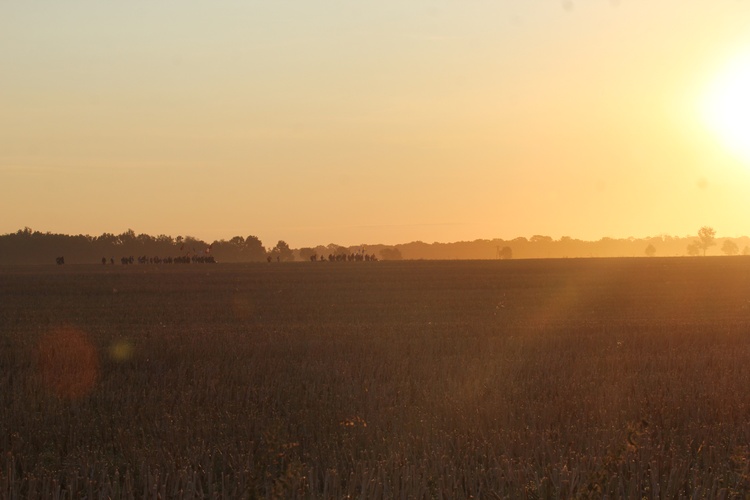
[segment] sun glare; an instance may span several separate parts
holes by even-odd
[[[704,113],[709,125],[724,145],[750,163],[750,52],[730,62],[717,77],[710,88],[704,103]]]

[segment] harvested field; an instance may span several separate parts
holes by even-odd
[[[750,258],[740,257],[443,262],[292,263],[200,266],[68,266],[0,267],[0,498],[603,498],[706,498],[743,496],[750,492]]]

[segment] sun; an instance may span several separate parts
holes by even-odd
[[[721,142],[734,153],[750,163],[750,53],[746,53],[729,62],[719,74],[710,87],[703,105],[703,113],[709,126]]]

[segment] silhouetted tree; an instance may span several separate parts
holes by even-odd
[[[653,257],[656,253],[656,249],[653,244],[649,244],[646,248],[645,251],[645,255],[649,257]]]
[[[147,234],[143,233],[137,236],[136,239],[138,243],[141,247],[151,247],[156,240],[151,236]]]
[[[99,243],[112,246],[117,245],[119,241],[118,237],[111,233],[104,233],[94,240]]]
[[[326,249],[329,254],[335,257],[342,258],[349,254],[348,248],[332,243],[327,245]]]
[[[294,255],[288,244],[280,239],[276,246],[272,249],[272,253],[277,260],[286,262],[294,260]]]
[[[687,245],[687,252],[689,256],[698,256],[700,253],[700,247],[701,249],[699,242],[695,241],[692,242]]]
[[[299,255],[301,260],[306,261],[311,259],[316,253],[314,249],[313,248],[303,247],[298,250]]]
[[[552,237],[548,236],[540,235],[533,235],[530,239],[529,241],[533,243],[550,243],[554,241]]]
[[[264,247],[260,239],[255,236],[250,235],[245,238],[245,247],[244,252],[245,256],[248,260],[258,262],[263,261],[266,257],[266,252]]]
[[[715,238],[716,232],[713,228],[706,226],[700,228],[698,232],[699,240],[699,246],[703,251],[703,255],[705,256],[707,249],[711,246],[715,245]]]
[[[123,244],[127,244],[132,242],[136,240],[136,236],[134,231],[132,229],[128,229],[128,230],[124,232],[118,236],[121,243]]]
[[[211,245],[211,251],[214,256],[221,261],[226,262],[238,262],[243,260],[242,255],[244,247],[244,238],[240,236],[236,236],[227,241],[222,239],[222,240],[213,241]]]
[[[509,260],[513,258],[513,253],[512,248],[508,246],[503,246],[499,251],[499,255],[500,259],[507,260]]]
[[[739,248],[737,244],[731,240],[727,239],[723,243],[721,250],[725,255],[737,255],[739,252]]]
[[[183,251],[193,254],[203,251],[208,245],[203,241],[197,238],[192,236],[186,235],[181,246]]]

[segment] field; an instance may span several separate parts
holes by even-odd
[[[750,495],[750,259],[739,257],[450,262],[280,263],[248,265],[0,267],[0,498],[658,498],[729,498]]]

